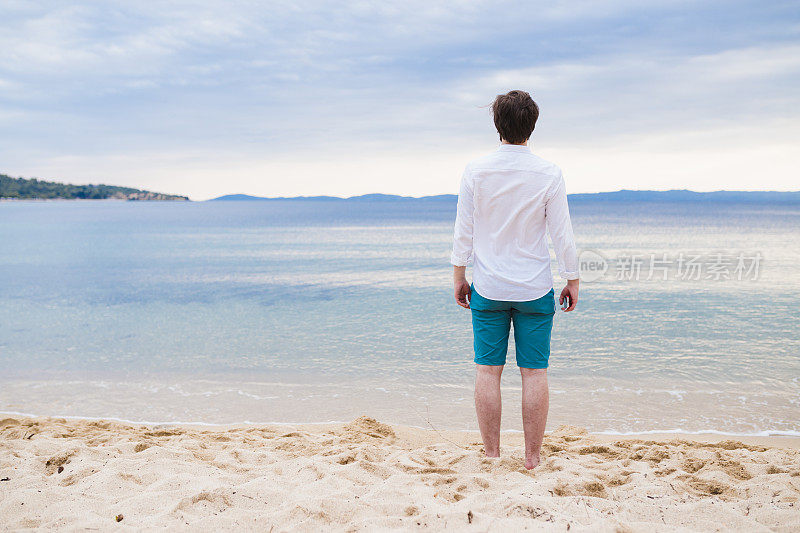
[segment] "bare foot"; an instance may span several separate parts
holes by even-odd
[[[538,454],[536,456],[526,457],[524,466],[527,470],[531,470],[537,467],[540,463],[540,458]]]
[[[499,458],[500,456],[499,450],[498,450],[491,453],[487,451],[485,453],[485,457],[490,458]]]

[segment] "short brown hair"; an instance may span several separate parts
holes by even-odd
[[[492,105],[492,109],[494,117],[494,123],[501,139],[513,144],[522,144],[529,139],[535,127],[539,114],[539,107],[527,92],[519,90],[512,90],[506,94],[498,95]]]

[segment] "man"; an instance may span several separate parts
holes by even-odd
[[[525,467],[530,470],[538,465],[549,405],[547,374],[553,316],[555,312],[554,294],[546,232],[550,234],[555,249],[560,276],[568,281],[559,298],[563,310],[572,312],[578,300],[579,277],[577,256],[569,214],[564,181],[559,167],[533,154],[527,144],[539,116],[539,108],[527,92],[515,90],[495,98],[492,108],[501,143],[497,151],[469,163],[463,173],[458,200],[451,262],[454,266],[455,299],[460,306],[471,309],[476,363],[475,404],[486,457],[498,457],[501,420],[501,375],[505,364],[510,326],[513,322],[517,361],[522,377],[522,414],[525,443]],[[474,262],[472,287],[466,280],[465,270],[470,261]]]

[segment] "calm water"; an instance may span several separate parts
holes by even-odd
[[[99,202],[2,202],[0,210],[0,411],[109,418],[158,422],[295,422],[344,421],[365,413],[388,422],[459,429],[473,428],[470,314],[453,304],[449,260],[454,205],[446,202],[279,202],[130,203]],[[624,432],[713,430],[729,433],[800,432],[800,206],[701,204],[629,204],[582,201],[571,205],[576,239],[587,260],[606,262],[607,274],[583,286],[578,312],[556,316],[551,364],[551,429],[561,424],[582,425],[593,431]],[[519,429],[519,377],[513,358],[513,340],[504,381],[504,428]],[[694,256],[701,279],[688,279],[677,263]],[[754,269],[737,280],[738,260]],[[655,254],[661,268],[650,271],[650,254]]]

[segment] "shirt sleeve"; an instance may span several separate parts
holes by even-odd
[[[548,232],[553,243],[558,264],[559,273],[562,278],[568,280],[579,279],[579,268],[577,254],[569,212],[565,184],[563,177],[560,173],[551,188],[550,195],[545,205],[545,215]]]
[[[466,266],[472,261],[473,251],[473,209],[474,209],[472,176],[468,166],[462,176],[458,198],[456,219],[454,229],[454,234],[453,247],[451,257],[451,264],[458,266]]]

